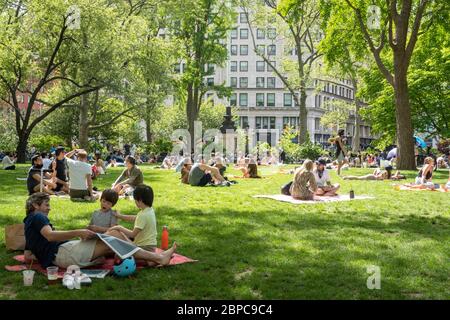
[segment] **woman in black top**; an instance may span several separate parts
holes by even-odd
[[[345,156],[347,153],[343,140],[344,135],[344,131],[342,128],[338,133],[337,137],[329,140],[336,145],[336,158],[338,163],[337,170],[337,174],[340,175],[342,166],[345,164],[346,160],[345,161]]]

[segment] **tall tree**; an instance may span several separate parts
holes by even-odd
[[[338,8],[335,14],[348,15],[350,8],[358,21],[358,27],[363,34],[363,38],[371,53],[378,68],[386,80],[392,87],[394,91],[396,127],[398,151],[398,169],[415,169],[414,146],[413,134],[414,130],[412,123],[410,97],[407,76],[412,56],[419,36],[426,31],[436,12],[437,6],[441,6],[442,2],[430,0],[405,0],[401,1],[393,0],[365,0],[361,1],[349,0],[338,0]],[[385,52],[390,50],[389,59],[385,59]]]
[[[176,39],[180,45],[180,62],[184,63],[185,67],[178,82],[182,97],[186,105],[186,113],[189,132],[191,136],[191,148],[194,149],[194,122],[198,119],[204,95],[209,91],[215,91],[221,97],[229,94],[230,90],[225,87],[225,83],[211,85],[206,82],[206,77],[214,74],[214,65],[221,66],[225,63],[227,56],[227,48],[225,44],[225,40],[236,16],[233,7],[234,1],[224,0],[194,0],[190,1],[173,1],[171,10],[173,19],[170,25],[170,36]]]
[[[295,102],[295,105],[299,107],[299,121],[300,125],[299,144],[305,143],[308,138],[307,118],[308,112],[306,105],[307,93],[307,89],[311,82],[311,76],[315,62],[322,56],[317,47],[319,42],[320,30],[320,10],[319,1],[315,0],[265,0],[261,3],[252,4],[252,1],[246,1],[244,0],[240,3],[249,16],[249,24],[255,52],[268,64],[292,95]],[[294,65],[292,68],[292,61],[287,60],[285,67],[273,63],[271,57],[257,49],[253,24],[258,25],[258,18],[257,17],[251,21],[249,11],[258,12],[267,11],[267,7],[271,16],[277,16],[282,22],[287,30],[285,34],[281,34],[281,36],[291,40],[292,45],[296,54]],[[263,19],[259,23],[267,24],[267,19]],[[295,71],[296,74],[289,74],[290,69]]]
[[[69,51],[78,49],[81,45],[73,40],[72,33],[68,26],[70,16],[65,0],[31,0],[8,2],[0,18],[1,31],[0,36],[0,59],[2,63],[0,70],[0,86],[3,93],[0,99],[14,110],[16,131],[18,136],[17,151],[19,164],[25,162],[27,145],[30,135],[35,127],[57,109],[69,103],[78,97],[97,90],[104,85],[95,78],[91,78],[81,83],[66,75],[65,71],[75,63],[67,59]],[[46,92],[63,84],[72,89],[53,101],[45,100]],[[22,108],[17,95],[26,94],[30,95],[25,107]],[[34,112],[38,103],[43,105],[42,111],[38,114]]]
[[[360,111],[362,104],[358,96],[358,91],[360,82],[361,72],[365,67],[363,62],[365,61],[369,53],[365,44],[360,40],[362,35],[355,37],[353,33],[360,33],[359,29],[355,28],[357,21],[352,17],[331,14],[335,6],[331,3],[322,6],[323,27],[325,30],[325,36],[322,40],[319,47],[324,56],[324,60],[330,72],[350,80],[352,85],[353,93],[354,129],[352,144],[352,151],[357,153],[360,149],[360,132],[361,118]],[[350,23],[349,19],[354,19]]]

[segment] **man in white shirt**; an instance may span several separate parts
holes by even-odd
[[[2,160],[3,169],[6,170],[14,170],[16,169],[15,164],[14,157],[13,159],[9,158],[13,156],[9,153],[7,153]]]
[[[50,159],[49,158],[48,154],[44,152],[40,154],[42,155],[41,156],[43,160],[43,168],[44,170],[48,170],[49,169],[51,164],[52,164],[52,160]]]
[[[316,167],[313,171],[318,189],[315,194],[319,196],[337,196],[337,192],[341,185],[337,184],[332,185],[330,179],[329,172],[326,168],[326,161],[323,159],[319,159],[316,163]]]
[[[95,196],[93,191],[92,176],[92,170],[91,166],[87,161],[87,154],[85,150],[77,149],[66,154],[67,164],[68,165],[70,178],[69,183],[69,190],[70,198],[74,199],[95,200]],[[78,160],[73,160],[72,158],[76,154]]]

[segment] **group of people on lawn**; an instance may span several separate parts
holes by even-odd
[[[66,153],[63,147],[58,147],[55,152],[55,157],[52,161],[46,157],[39,154],[34,155],[31,159],[32,165],[28,172],[27,181],[27,188],[30,195],[37,192],[44,192],[51,195],[69,194],[71,199],[95,200],[98,196],[94,190],[93,181],[98,175],[104,173],[103,161],[100,156],[96,156],[96,161],[93,165],[89,164],[86,151],[79,149]],[[143,175],[140,169],[137,167],[135,158],[131,156],[127,156],[125,163],[126,167],[116,181],[113,183],[112,188],[121,195],[127,193],[131,193],[136,186],[143,183]]]
[[[141,260],[150,266],[163,265],[169,264],[170,260],[176,249],[176,243],[170,249],[160,253],[156,253],[157,239],[157,230],[156,217],[153,208],[153,200],[154,196],[152,188],[141,183],[134,189],[133,196],[136,206],[141,211],[136,215],[124,215],[113,209],[119,199],[119,193],[112,189],[104,190],[100,199],[100,209],[93,213],[89,224],[86,228],[66,231],[58,231],[54,228],[49,219],[50,205],[50,196],[46,193],[40,192],[32,194],[26,201],[26,216],[24,220],[26,245],[25,246],[25,259],[28,264],[37,260],[44,268],[53,265],[65,268],[71,265],[76,265],[80,267],[86,267],[102,263],[105,257],[114,255],[113,251],[101,241],[97,239],[97,233],[103,233],[132,243],[140,249],[133,255],[137,260]],[[134,226],[131,230],[119,225],[118,220],[134,222]],[[77,238],[82,240],[71,240]]]

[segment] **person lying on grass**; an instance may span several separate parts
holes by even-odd
[[[203,163],[195,163],[192,167],[189,173],[188,181],[191,186],[199,186],[203,187],[209,184],[227,186],[231,185],[220,173],[219,168],[209,166]]]
[[[117,180],[113,183],[112,188],[121,195],[126,193],[127,191],[131,191],[139,185],[144,183],[143,173],[136,164],[135,158],[131,156],[127,156],[125,160],[126,169],[122,173]]]
[[[115,254],[102,240],[96,239],[96,235],[93,231],[86,229],[81,229],[66,231],[56,231],[53,227],[48,217],[50,210],[50,197],[44,193],[37,193],[30,196],[26,202],[26,216],[24,220],[25,228],[25,260],[27,264],[37,260],[43,268],[55,265],[62,268],[66,268],[71,265],[76,265],[84,267],[104,263],[104,257]],[[140,249],[133,256],[138,259],[160,265],[168,265],[176,249],[176,242],[170,249],[158,254]],[[126,237],[120,232],[116,230],[110,230],[106,234],[122,240],[126,240]],[[71,240],[75,238],[81,238],[81,240]]]
[[[110,228],[109,231],[117,231],[123,233],[127,238],[131,242],[142,249],[150,252],[154,252],[157,246],[157,226],[155,213],[153,208],[152,208],[154,197],[153,189],[149,186],[145,185],[141,185],[136,187],[133,194],[136,206],[140,210],[137,215],[123,215],[119,213],[116,214],[117,218],[130,222],[134,222],[134,228],[131,230],[119,225]],[[148,266],[152,266],[155,264],[148,261]]]
[[[41,155],[35,155],[31,158],[32,166],[28,171],[27,184],[27,188],[30,195],[40,191],[41,187],[41,171],[43,168],[43,161]],[[42,176],[42,191],[46,193],[51,195],[55,194],[53,190],[57,187],[57,186],[52,177],[48,172],[44,172]]]
[[[308,159],[303,163],[303,166],[296,170],[292,184],[290,187],[290,192],[291,196],[295,199],[302,200],[314,200],[314,194],[317,190],[317,184],[313,172],[314,162]]]
[[[392,173],[392,166],[387,166],[384,171],[378,168],[377,169],[376,168],[372,174],[370,174],[362,176],[344,176],[343,179],[346,180],[395,180],[406,179],[406,178],[403,174],[402,176],[398,170],[393,176]]]
[[[117,220],[118,212],[112,209],[118,202],[119,196],[117,192],[111,189],[103,190],[100,201],[101,208],[93,213],[91,219],[88,229],[94,232],[99,233],[104,233],[108,231],[112,227],[118,225]]]
[[[337,192],[341,185],[337,184],[332,185],[331,182],[329,172],[326,168],[326,160],[321,158],[316,163],[316,167],[313,172],[317,186],[317,190],[314,195],[321,196],[337,196]]]

